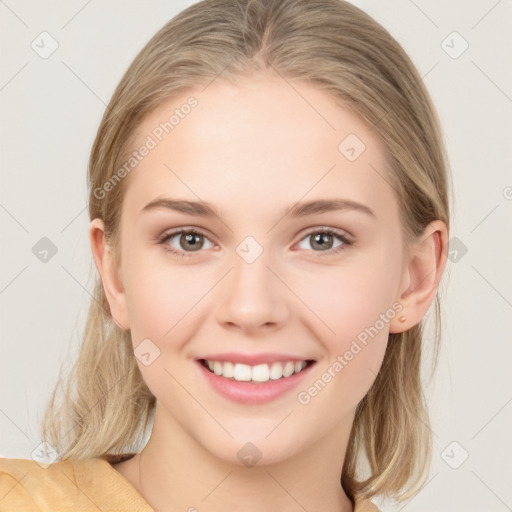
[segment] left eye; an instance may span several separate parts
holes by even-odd
[[[191,256],[191,252],[197,252],[205,248],[207,249],[213,247],[213,243],[202,232],[195,230],[188,230],[183,229],[166,234],[158,242],[164,245],[165,250],[177,256],[184,257]],[[344,234],[335,230],[328,228],[322,228],[308,233],[301,239],[301,243],[309,238],[312,238],[311,246],[318,249],[313,251],[324,253],[331,255],[343,250],[353,243]],[[168,243],[177,237],[178,247]],[[333,240],[337,238],[341,242],[336,246],[332,248]],[[318,254],[318,256],[324,256],[324,254]]]
[[[312,238],[311,246],[314,247],[320,248],[320,251],[314,251],[317,252],[322,252],[330,254],[339,252],[340,250],[344,250],[345,246],[351,245],[352,242],[343,234],[329,228],[322,229],[318,229],[307,234],[302,240],[307,240],[308,238]],[[342,242],[335,247],[330,247],[336,238]],[[324,256],[322,254],[318,256]]]

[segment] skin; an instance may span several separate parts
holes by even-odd
[[[221,80],[168,101],[155,110],[138,128],[135,148],[139,148],[154,128],[193,94],[199,105],[157,145],[127,178],[121,221],[121,264],[116,268],[105,240],[101,218],[90,222],[90,245],[112,313],[118,325],[131,330],[134,349],[147,337],[160,349],[160,355],[148,367],[137,360],[142,376],[157,400],[153,432],[141,454],[114,466],[156,510],[244,511],[354,510],[339,481],[356,406],[369,390],[381,366],[390,332],[403,332],[421,321],[433,300],[446,260],[447,229],[443,222],[435,220],[406,252],[394,192],[369,164],[385,176],[385,151],[373,131],[352,112],[337,105],[328,94],[308,83],[293,84],[299,95],[281,78],[264,73],[234,85]],[[317,361],[310,374],[301,386],[265,405],[236,404],[217,394],[199,375],[194,359],[206,354],[231,351],[284,353]],[[306,405],[299,403],[296,393],[308,389],[349,347],[358,334],[374,322],[395,303],[404,306],[332,380]],[[354,210],[332,211],[299,218],[284,216],[284,209],[295,201],[344,197],[372,208],[375,217]],[[208,202],[218,208],[221,218],[204,218],[162,209],[140,213],[145,204],[160,196]],[[202,229],[207,235],[200,250],[193,251],[180,234],[165,242],[190,257],[174,257],[157,240],[159,236],[179,227]],[[334,253],[341,243],[338,238],[326,239],[330,254],[315,244],[314,234],[327,226],[349,235],[353,243]],[[353,163],[338,151],[338,144],[351,132],[364,142],[366,149]],[[252,264],[246,263],[235,250],[247,235],[255,238],[264,251]],[[236,454],[249,441],[261,451],[261,458],[254,467],[245,467]]]

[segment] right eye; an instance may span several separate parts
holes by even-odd
[[[196,230],[180,228],[180,229],[165,234],[159,239],[159,243],[163,245],[165,250],[176,256],[183,257],[189,257],[191,252],[197,252],[204,247],[204,240],[210,240],[201,232]],[[174,239],[175,238],[180,247],[169,245],[168,242]],[[191,247],[191,251],[186,250]]]

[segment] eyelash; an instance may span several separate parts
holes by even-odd
[[[337,248],[324,251],[312,251],[315,252],[320,252],[319,257],[332,256],[346,249],[346,247],[351,245],[354,243],[340,232],[331,228],[317,228],[305,234],[301,241],[309,236],[320,233],[323,234],[328,234],[336,237],[344,243]],[[182,228],[169,233],[166,233],[159,238],[158,243],[163,245],[165,250],[175,256],[180,257],[189,257],[193,255],[193,253],[188,253],[185,251],[178,251],[166,244],[169,240],[177,235],[186,234],[198,234],[204,237],[208,238],[208,236],[200,230],[196,229],[188,229]]]

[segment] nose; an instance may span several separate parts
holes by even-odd
[[[219,322],[225,327],[234,328],[253,333],[262,330],[266,332],[272,328],[276,329],[285,324],[289,316],[289,309],[287,301],[287,293],[290,293],[280,279],[276,276],[277,272],[268,265],[271,265],[264,251],[252,264],[247,262],[237,254],[234,255],[232,269],[225,278],[223,283],[219,290],[218,302],[219,306],[217,313]]]

